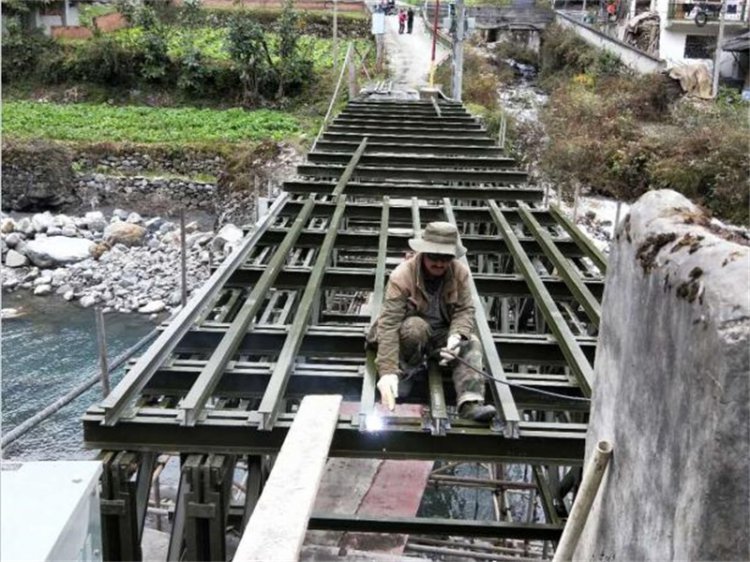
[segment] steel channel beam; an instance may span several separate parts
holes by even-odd
[[[497,348],[493,343],[493,336],[488,323],[484,307],[472,275],[470,279],[470,289],[475,310],[475,323],[488,365],[489,372],[495,380],[488,383],[496,404],[500,409],[505,425],[503,429],[505,436],[511,438],[518,438],[518,425],[520,421],[520,416],[512,394],[507,384],[507,380]],[[448,221],[457,226],[454,212],[450,200],[446,198],[444,202],[445,213]],[[468,261],[465,256],[460,259],[468,267]]]
[[[557,248],[549,233],[539,224],[526,205],[520,202],[518,211],[525,224],[533,236],[542,248],[545,254],[555,266],[559,274],[565,281],[571,292],[584,309],[591,322],[598,327],[600,323],[601,307],[599,303],[585,285],[581,277],[563,254]]]
[[[503,538],[525,540],[545,540],[558,541],[563,531],[563,525],[528,523],[485,521],[462,519],[383,517],[356,514],[352,515],[313,513],[308,524],[308,530],[321,530],[366,533],[376,533],[422,535],[430,535]]]
[[[242,243],[222,264],[212,275],[204,285],[141,357],[136,364],[101,403],[106,413],[104,422],[109,425],[116,423],[124,413],[128,404],[146,384],[149,378],[171,353],[199,315],[203,307],[211,301],[219,290],[229,279],[238,266],[242,264],[275,219],[288,198],[288,195],[281,195],[274,203],[266,216],[260,220],[255,231],[244,239]]]
[[[385,124],[401,125],[403,127],[408,128],[412,126],[464,126],[470,128],[481,129],[481,125],[476,119],[471,117],[451,116],[442,117],[437,115],[429,116],[424,115],[412,116],[397,116],[381,115],[375,118],[371,117],[368,118],[361,115],[341,114],[332,122],[335,124],[349,126],[375,126]]]
[[[445,436],[446,432],[449,427],[449,421],[446,401],[443,384],[443,377],[441,369],[435,360],[429,361],[428,376],[428,383],[430,402],[430,416],[432,421],[430,429],[431,434],[437,436]]]
[[[469,157],[460,155],[439,157],[423,155],[416,156],[401,153],[397,154],[366,154],[360,160],[363,165],[372,166],[388,167],[393,166],[427,168],[435,168],[451,166],[455,167],[481,169],[502,169],[513,168],[516,164],[515,158],[507,158]],[[322,152],[310,152],[307,157],[309,162],[320,164],[346,164],[352,156],[346,153]]]
[[[541,502],[545,517],[548,522],[554,525],[560,525],[561,521],[554,506],[553,495],[547,479],[544,475],[542,467],[538,465],[533,465],[532,470],[534,479],[540,494]]]
[[[301,398],[308,394],[340,394],[350,401],[355,401],[360,398],[363,382],[362,375],[358,372],[346,372],[310,370],[295,367],[286,388],[285,398]],[[225,370],[221,379],[215,388],[214,395],[226,398],[261,398],[268,384],[272,369],[271,365],[251,364],[243,364],[243,366],[231,366]],[[145,396],[160,396],[181,397],[186,395],[190,385],[197,377],[199,367],[177,363],[161,369],[152,377],[148,385],[142,391]]]
[[[337,249],[359,249],[370,250],[378,245],[378,234],[373,232],[341,231],[337,238]],[[470,253],[509,253],[508,247],[505,241],[493,236],[475,236],[467,235],[461,238]],[[296,248],[320,248],[326,233],[320,230],[303,230],[298,240]],[[259,242],[258,246],[276,246],[281,243],[286,233],[284,228],[267,228]],[[401,233],[392,233],[389,237],[389,252],[403,252],[408,246],[409,235]],[[572,240],[564,239],[555,241],[559,249],[569,257],[578,257],[582,255],[579,247]],[[543,250],[532,237],[519,238],[520,244],[529,255],[543,255]]]
[[[481,296],[518,296],[527,297],[533,294],[520,274],[475,274],[474,281]],[[324,285],[328,288],[343,288],[369,290],[375,285],[375,270],[368,267],[360,268],[328,268],[324,275]],[[275,288],[279,289],[296,290],[306,286],[310,273],[310,268],[294,267],[296,268],[283,268],[276,279]],[[236,270],[226,286],[245,286],[256,283],[264,271],[263,266],[247,266]],[[573,296],[566,284],[558,278],[544,277],[542,279],[551,294],[558,299],[572,299]],[[594,295],[601,298],[604,286],[603,280],[586,280],[585,284]]]
[[[508,439],[485,427],[462,425],[455,428],[442,437],[436,438],[424,432],[419,418],[386,419],[388,425],[385,431],[361,433],[348,419],[341,420],[334,435],[330,452],[331,457],[428,460],[438,459],[486,462],[520,462],[534,464],[576,466],[582,463],[585,450],[585,431],[567,430],[562,423],[558,430],[521,430],[521,439]],[[126,449],[136,451],[186,451],[260,455],[277,453],[283,443],[291,423],[287,416],[281,417],[270,431],[260,431],[253,425],[247,423],[247,412],[230,413],[211,409],[206,420],[191,428],[175,423],[176,411],[165,411],[159,415],[137,415],[131,418],[124,418],[115,426],[102,425],[103,413],[100,408],[92,408],[83,416],[83,433],[85,447],[97,449]]]
[[[399,126],[364,126],[358,127],[340,126],[333,124],[326,129],[326,134],[355,134],[363,136],[367,136],[371,134],[380,135],[389,135],[408,134],[414,137],[418,137],[430,139],[435,138],[453,137],[454,139],[461,138],[475,138],[486,133],[485,129],[468,129],[461,127],[452,127],[448,126],[440,128],[416,127],[411,127],[407,129]]]
[[[359,164],[365,151],[368,140],[365,136],[361,141],[355,153],[350,157],[333,190],[333,196],[337,198],[341,195],[349,182],[355,170]],[[339,203],[337,200],[337,206]]]
[[[561,314],[554,300],[545,286],[507,220],[494,202],[489,202],[494,219],[514,258],[516,265],[523,274],[535,299],[537,305],[541,310],[552,332],[556,337],[572,371],[576,377],[584,395],[590,398],[593,379],[593,370],[588,360],[577,343],[573,334]]]
[[[371,153],[425,154],[434,155],[456,155],[482,157],[497,157],[502,155],[503,151],[494,146],[448,145],[416,144],[401,144],[380,142],[374,143],[370,142],[368,146]],[[316,145],[316,152],[353,152],[357,147],[358,143],[351,141],[326,141],[322,139]]]
[[[533,202],[540,202],[543,197],[542,189],[517,186],[493,186],[477,187],[442,185],[352,182],[347,187],[347,192],[350,196],[365,197],[379,197],[386,195],[397,198],[402,197],[411,197],[416,193],[421,199],[436,199],[446,197],[457,199],[485,200],[490,199],[506,201],[514,201],[521,200]],[[298,179],[284,182],[283,186],[284,190],[295,194],[330,193],[336,182]]]
[[[278,359],[267,388],[258,410],[260,415],[259,428],[267,431],[272,428],[278,415],[286,386],[296,357],[300,347],[311,315],[314,302],[317,298],[323,280],[324,270],[328,266],[340,225],[346,209],[346,199],[345,195],[339,195],[337,203],[337,207],[328,227],[307,285],[297,309],[297,314],[279,354]]]
[[[370,303],[370,324],[374,323],[380,312],[384,293],[386,270],[386,262],[388,242],[390,214],[390,200],[386,195],[382,201],[377,261],[373,291]],[[358,427],[360,431],[365,431],[367,427],[367,417],[373,412],[375,401],[375,391],[377,378],[376,355],[375,350],[367,349],[361,393],[359,414],[356,420],[352,420]]]
[[[418,135],[411,131],[405,131],[400,134],[392,134],[341,132],[326,131],[321,138],[328,141],[354,141],[359,142],[363,136],[367,136],[372,141],[379,143],[417,144],[425,139],[425,136]],[[470,145],[479,146],[496,147],[494,139],[487,136],[481,135],[482,136],[462,137],[461,142],[465,142]],[[428,144],[441,145],[455,145],[456,141],[456,137],[452,135],[440,136],[430,136],[427,140]]]
[[[516,169],[506,169],[490,170],[439,168],[434,169],[412,168],[383,168],[371,166],[360,166],[356,172],[356,177],[368,180],[378,179],[383,180],[419,180],[432,182],[455,181],[474,183],[487,183],[509,185],[525,182],[527,178],[527,172]],[[330,165],[302,164],[297,169],[299,175],[310,177],[320,177],[325,178],[338,177],[344,170],[344,166]]]
[[[285,263],[291,249],[310,216],[315,203],[313,195],[307,201],[284,239],[277,249],[273,257],[258,280],[222,339],[218,344],[205,367],[201,372],[191,390],[182,402],[181,409],[183,415],[182,424],[194,425],[201,411],[219,380],[227,364],[232,358],[241,344],[251,322],[259,310],[268,292]]]
[[[551,214],[556,220],[583,251],[586,256],[597,266],[603,275],[606,275],[607,265],[607,261],[604,255],[585,234],[582,233],[575,225],[557,206],[551,205],[549,208]]]
[[[382,208],[379,197],[371,203],[348,203],[347,208],[347,220],[366,220],[375,222],[380,220]],[[454,212],[458,221],[463,222],[491,222],[492,218],[489,209],[483,206],[475,207],[454,207]],[[440,196],[440,205],[420,204],[420,213],[425,222],[444,220],[444,209],[442,203],[445,193]],[[396,222],[408,222],[411,218],[411,212],[409,207],[404,205],[395,205],[390,207],[390,217]],[[328,202],[318,202],[313,210],[312,217],[331,217],[335,208],[335,204]],[[280,215],[294,217],[301,211],[306,199],[300,199],[287,202]],[[528,209],[538,223],[544,226],[557,224],[546,210]],[[522,222],[517,209],[503,209],[504,214],[512,224]],[[324,192],[331,191],[325,188]],[[380,228],[376,225],[373,229]]]
[[[505,364],[563,365],[566,357],[562,352],[554,336],[529,337],[509,334],[493,334],[492,339]],[[350,358],[361,357],[364,341],[364,327],[354,326],[350,328],[327,326],[322,325],[318,327],[310,327],[302,340],[300,349],[302,354],[317,357],[325,356]],[[238,350],[239,354],[263,355],[276,354],[281,347],[286,334],[285,329],[267,326],[258,327],[246,334]],[[196,328],[187,334],[177,350],[181,353],[204,354],[215,348],[225,333],[227,325],[210,327]],[[593,357],[595,350],[595,338],[580,338],[575,340],[586,356]]]
[[[387,119],[337,118],[332,122],[331,126],[347,130],[363,128],[377,130],[385,126],[391,128],[402,129],[434,130],[452,130],[475,131],[480,134],[486,131],[481,124],[474,120],[469,119],[453,120],[449,118],[445,119],[435,118],[414,119],[416,118],[406,119]]]

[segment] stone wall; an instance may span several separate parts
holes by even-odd
[[[214,211],[216,188],[215,184],[177,178],[153,178],[138,176],[113,176],[101,174],[82,174],[78,176],[77,193],[82,202],[95,201],[98,206],[123,207],[136,212],[149,215],[172,213],[179,209]]]
[[[614,453],[575,555],[574,560],[748,560],[750,552],[750,375],[750,251],[747,238],[713,220],[675,191],[648,192],[636,203],[618,229],[610,259],[602,309],[603,317],[595,367],[595,381],[587,444],[589,454],[600,438],[614,442]]]
[[[108,147],[105,151],[95,146],[90,148],[76,148],[75,163],[79,169],[130,174],[140,172],[166,172],[182,175],[191,175],[202,174],[219,176],[225,166],[225,160],[222,156],[195,151],[185,150],[177,154],[171,154],[166,151],[162,152],[155,149],[147,150],[119,147],[115,150]]]

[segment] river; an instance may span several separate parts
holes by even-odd
[[[3,295],[3,308],[21,309],[23,316],[2,321],[2,406],[1,415],[3,432],[7,432],[97,372],[98,364],[94,311],[64,301],[56,296],[35,298],[23,290],[15,293]],[[22,460],[90,459],[95,454],[82,448],[82,427],[80,418],[87,408],[101,398],[101,386],[97,385],[2,451],[3,458]],[[105,319],[108,353],[111,361],[155,327],[146,317],[138,315],[108,314]],[[113,386],[123,376],[121,368],[111,380]]]

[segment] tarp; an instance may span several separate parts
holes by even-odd
[[[711,99],[712,85],[711,77],[705,65],[701,64],[693,64],[691,65],[676,66],[669,71],[670,78],[679,80],[682,90],[689,95],[693,95],[703,99]]]

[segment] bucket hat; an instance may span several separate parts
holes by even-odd
[[[409,245],[415,252],[451,255],[459,259],[466,254],[466,248],[462,246],[459,240],[457,228],[452,224],[448,222],[430,222],[422,231],[420,236],[409,240]]]

